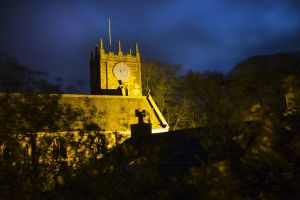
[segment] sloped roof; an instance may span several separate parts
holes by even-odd
[[[147,135],[143,137],[136,138],[132,137],[128,139],[123,143],[118,146],[101,160],[100,159],[101,166],[113,166],[117,168],[120,167],[126,170],[130,167],[133,171],[136,167],[143,165],[144,168],[146,164],[151,165],[151,169],[160,173],[160,175],[171,176],[178,175],[188,171],[192,167],[204,165],[202,164],[206,162],[207,157],[207,153],[203,148],[200,141],[200,135],[203,133],[201,128],[195,128],[191,129],[187,129],[172,131],[166,133]],[[134,154],[127,149],[135,149]]]
[[[98,125],[102,129],[106,131],[130,132],[130,124],[138,124],[138,119],[135,114],[136,109],[142,110],[146,110],[149,114],[150,119],[152,126],[152,132],[163,132],[168,131],[168,127],[164,126],[161,122],[161,120],[155,111],[152,107],[146,96],[137,97],[125,96],[98,95],[89,95],[67,94],[63,94],[60,101],[64,104],[70,104],[73,108],[82,109],[85,113],[85,117],[89,119]]]

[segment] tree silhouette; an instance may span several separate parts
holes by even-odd
[[[51,190],[59,185],[64,184],[70,175],[74,174],[78,168],[90,159],[99,159],[107,150],[107,142],[105,137],[100,128],[86,117],[79,130],[74,130],[74,123],[82,118],[92,114],[86,113],[91,110],[84,110],[77,108],[73,108],[69,103],[61,104],[62,95],[52,92],[60,92],[60,86],[51,84],[44,80],[46,74],[35,71],[27,67],[18,65],[14,59],[4,54],[1,54],[1,73],[0,80],[2,92],[0,96],[0,143],[3,154],[1,154],[1,172],[0,193],[4,195],[2,198],[31,199],[37,199],[41,198],[43,192]],[[68,149],[72,150],[72,159],[67,154]],[[14,192],[16,187],[20,188],[18,192]],[[91,153],[89,157],[85,157],[87,153]]]

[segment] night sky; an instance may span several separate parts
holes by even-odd
[[[226,73],[238,62],[252,55],[268,54],[283,52],[300,51],[300,0],[294,0],[159,0],[100,0],[96,1],[88,0],[62,0],[18,1],[10,0],[6,1],[2,0],[0,4],[0,52],[5,52],[17,58],[18,62],[35,69],[45,71],[49,73],[50,78],[61,77],[64,81],[70,83],[80,79],[89,84],[89,65],[90,53],[102,35],[106,47],[108,48],[108,41],[107,18],[111,17],[111,26],[113,45],[116,50],[117,40],[121,40],[123,52],[128,52],[138,40],[142,57],[182,65],[184,70],[192,69],[198,71],[221,71]]]

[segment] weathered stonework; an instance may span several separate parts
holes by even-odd
[[[135,114],[136,110],[146,110],[149,114],[149,119],[152,126],[152,132],[164,132],[168,131],[168,126],[162,115],[159,111],[154,102],[150,97],[142,96],[135,97],[129,96],[98,95],[85,95],[65,94],[60,99],[61,103],[67,105],[71,105],[73,109],[81,109],[85,111],[84,115],[90,115],[88,111],[90,108],[93,112],[92,116],[90,116],[92,122],[96,124],[100,127],[102,131],[107,132],[117,132],[130,135],[130,125],[138,123],[138,119]],[[83,121],[79,121],[71,128],[74,130],[81,129]]]
[[[81,113],[67,130],[61,128],[52,132],[48,129],[35,131],[29,136],[22,133],[16,136],[20,143],[20,147],[26,151],[33,157],[31,152],[39,152],[38,158],[40,163],[47,163],[59,161],[66,162],[76,168],[76,163],[82,159],[95,158],[101,158],[103,151],[108,150],[124,141],[131,136],[131,125],[139,123],[136,114],[137,111],[144,111],[148,113],[149,117],[146,122],[150,128],[146,131],[150,134],[153,133],[165,132],[169,130],[169,126],[150,95],[142,97],[141,62],[137,43],[134,56],[130,50],[129,54],[123,54],[120,43],[118,53],[110,52],[105,53],[101,39],[100,45],[100,49],[96,48],[95,55],[91,56],[90,68],[91,88],[91,95],[65,94],[48,94],[49,98],[56,96],[57,104],[54,108],[70,108],[70,113],[72,109]],[[10,156],[9,147],[0,141],[0,149],[3,155]],[[121,67],[120,76],[116,75],[116,70],[115,66],[121,63],[125,68],[124,79]],[[25,95],[23,94],[10,94],[11,97],[15,97]],[[44,96],[40,94],[30,94],[36,97]],[[38,149],[32,150],[35,145]],[[31,102],[31,98],[27,99]],[[47,99],[47,97],[41,99]]]
[[[120,85],[119,80],[114,76],[113,72],[113,68],[116,64],[121,63],[125,63],[129,68],[129,79],[122,83],[127,87],[128,91],[128,96],[142,96],[141,66],[140,54],[138,49],[138,45],[136,43],[136,51],[134,56],[131,51],[127,54],[123,54],[121,47],[119,42],[119,50],[117,54],[113,52],[108,52],[106,53],[103,47],[102,38],[100,44],[100,49],[95,48],[95,55],[91,56],[90,68],[91,72],[91,94],[112,95],[118,95],[117,90]]]
[[[134,112],[137,110],[144,110],[149,112],[152,126],[152,133],[159,132],[164,132],[168,131],[169,127],[166,121],[159,110],[151,96],[142,96],[141,63],[141,59],[138,44],[136,43],[134,56],[130,48],[128,55],[122,52],[120,40],[117,53],[110,51],[106,52],[104,48],[102,39],[100,39],[100,48],[95,47],[95,52],[91,54],[90,68],[91,82],[91,95],[86,95],[85,97],[78,95],[77,97],[64,95],[62,100],[66,99],[66,102],[70,103],[74,106],[83,102],[82,98],[87,98],[96,104],[97,109],[101,111],[105,115],[106,123],[102,122],[100,124],[100,117],[98,122],[95,122],[107,132],[119,132],[127,134],[130,134],[130,125],[138,123]],[[120,70],[121,75],[117,76],[115,73],[116,65],[125,65],[124,74],[124,79],[122,75],[122,69]],[[120,89],[126,88],[125,92]]]

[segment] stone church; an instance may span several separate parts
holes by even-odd
[[[71,94],[63,94],[61,100],[63,104],[70,104],[75,108],[79,108],[83,109],[88,106],[93,108],[95,112],[92,121],[96,124],[104,131],[111,143],[115,143],[113,134],[118,133],[124,138],[130,137],[131,131],[131,125],[138,123],[138,113],[142,112],[147,113],[147,123],[151,123],[152,133],[165,132],[169,130],[169,126],[152,98],[150,94],[143,96],[142,91],[141,69],[142,67],[140,54],[137,42],[135,45],[135,53],[130,49],[127,53],[123,52],[121,46],[121,41],[118,42],[118,49],[117,53],[110,50],[106,51],[104,48],[103,40],[100,38],[100,44],[95,46],[95,52],[91,52],[90,65],[90,81],[91,95]]]
[[[102,157],[102,147],[111,148],[122,142],[131,136],[131,130],[138,130],[136,125],[143,124],[151,128],[145,129],[149,134],[153,133],[168,132],[169,126],[152,98],[150,94],[143,96],[142,91],[141,68],[141,59],[138,44],[136,44],[134,53],[130,50],[127,54],[122,51],[120,41],[118,44],[118,52],[109,51],[105,51],[102,39],[101,38],[99,48],[97,44],[95,51],[91,53],[90,70],[91,94],[60,94],[59,103],[64,106],[83,111],[80,118],[73,123],[70,130],[61,130],[57,132],[42,130],[35,135],[23,137],[23,132],[16,136],[21,146],[31,157],[36,150],[32,150],[33,146],[38,147],[39,157],[39,162],[47,164],[53,160],[67,161],[71,165],[83,158],[88,158],[94,155]],[[0,156],[9,160],[12,154],[9,147],[4,143],[0,143],[0,148],[1,152]],[[87,119],[96,129],[90,129],[92,131],[82,132],[85,123]],[[13,97],[19,94],[12,94]],[[31,145],[34,140],[35,145]]]

